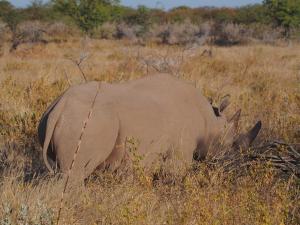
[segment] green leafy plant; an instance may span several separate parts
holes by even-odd
[[[15,8],[12,4],[5,0],[1,0],[0,3],[0,19],[4,22],[5,22],[13,34],[16,33],[18,24],[22,21],[23,17],[22,14],[19,9]]]
[[[77,0],[79,1],[71,0],[53,0],[54,6],[57,10],[66,15],[70,16],[79,28],[88,35],[92,35],[94,29],[101,25],[105,22],[109,20],[114,17],[114,13],[117,13],[116,7],[120,1],[116,0]]]
[[[285,29],[285,34],[287,38],[290,34],[290,30],[293,28],[299,27],[300,25],[300,0],[264,0],[264,2],[263,3],[267,10],[266,11],[272,22],[277,26],[283,26]]]

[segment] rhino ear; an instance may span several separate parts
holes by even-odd
[[[230,100],[228,99],[230,99],[230,95],[227,95],[223,97],[220,104],[219,109],[220,112],[223,112],[228,106],[230,104]]]
[[[249,147],[255,139],[256,138],[258,134],[261,129],[262,125],[261,121],[258,121],[254,127],[246,134],[242,135],[233,143],[233,147],[238,148],[244,148],[244,149]]]
[[[241,109],[239,109],[231,118],[228,122],[233,124],[234,129],[237,130],[238,128],[238,126],[241,114]]]

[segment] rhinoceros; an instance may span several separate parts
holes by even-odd
[[[53,172],[55,164],[62,173],[66,173],[70,167],[76,151],[80,146],[72,174],[77,177],[86,178],[99,168],[105,168],[118,169],[121,163],[128,155],[128,150],[125,145],[127,137],[132,137],[139,141],[137,152],[143,156],[142,165],[147,166],[152,164],[159,154],[163,154],[171,149],[176,149],[185,161],[189,162],[204,159],[213,143],[219,140],[228,145],[237,147],[247,147],[256,137],[261,127],[260,121],[247,133],[236,137],[236,126],[240,116],[240,109],[230,120],[226,119],[223,113],[228,104],[228,99],[224,100],[219,107],[212,107],[211,103],[203,96],[199,90],[192,85],[169,74],[154,74],[135,80],[114,84],[94,81],[71,87],[55,100],[43,115],[38,128],[40,142],[43,148],[43,157],[48,170]]]

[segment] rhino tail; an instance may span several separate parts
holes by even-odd
[[[50,158],[48,154],[49,147],[55,128],[65,104],[65,100],[63,97],[59,99],[58,100],[49,113],[46,125],[45,134],[45,140],[44,138],[42,153],[43,151],[43,159],[46,166],[50,173],[54,173],[54,171],[49,161],[49,157]]]

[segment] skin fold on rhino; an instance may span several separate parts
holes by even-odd
[[[240,116],[240,110],[228,121],[222,113],[229,104],[228,98],[223,99],[219,107],[213,107],[198,89],[187,83],[168,74],[156,74],[139,79],[117,84],[91,82],[71,87],[53,102],[42,117],[38,130],[40,142],[43,147],[43,158],[48,169],[53,173],[54,167],[58,167],[61,172],[66,173],[71,163],[82,132],[82,128],[90,110],[99,84],[100,86],[99,93],[94,103],[90,119],[83,133],[78,154],[71,174],[79,179],[88,177],[95,169],[104,168],[117,169],[128,154],[125,144],[126,138],[132,137],[139,141],[138,151],[143,157],[142,163],[146,166],[151,165],[159,154],[163,154],[171,149],[175,149],[179,152],[182,159],[188,162],[204,159],[211,145],[219,139],[225,144],[236,148],[249,146],[257,135],[261,127],[260,121],[246,134],[236,135],[237,124]]]

